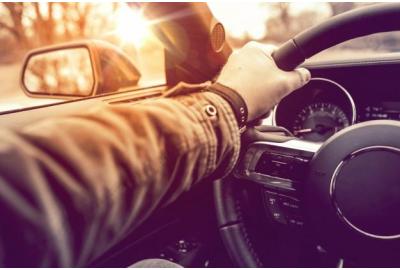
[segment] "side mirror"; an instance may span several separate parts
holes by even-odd
[[[41,98],[45,97],[69,99],[92,96],[119,91],[119,90],[137,86],[141,75],[128,56],[117,47],[106,42],[95,40],[89,40],[80,42],[62,44],[43,48],[29,52],[25,59],[21,74],[21,84],[24,91],[28,96]]]

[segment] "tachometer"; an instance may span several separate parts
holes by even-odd
[[[307,106],[301,110],[295,119],[292,130],[295,136],[308,140],[318,142],[324,141],[338,131],[350,125],[350,121],[342,109],[335,105],[331,103],[322,102],[318,102]]]

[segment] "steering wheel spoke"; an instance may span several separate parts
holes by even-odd
[[[283,142],[277,142],[261,141],[253,143],[248,147],[234,173],[236,177],[252,181],[274,190],[286,192],[296,192],[301,185],[307,166],[309,162],[320,147],[322,143],[317,143],[295,139],[291,139]]]
[[[303,225],[303,221],[301,207],[301,195],[304,181],[306,177],[307,169],[310,161],[322,144],[302,140],[289,138],[288,140],[280,142],[262,141],[255,142],[249,145],[240,162],[234,174],[236,178],[245,179],[256,183],[262,187],[263,196],[265,208],[273,220],[280,224],[299,227]]]

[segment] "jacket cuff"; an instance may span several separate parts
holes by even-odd
[[[221,137],[222,139],[218,141],[216,148],[217,152],[222,152],[220,157],[217,153],[217,163],[216,166],[218,169],[212,174],[211,178],[215,179],[224,178],[232,171],[236,164],[239,158],[241,141],[240,138],[240,131],[238,123],[236,117],[232,108],[230,104],[223,98],[220,95],[212,93],[205,93],[206,96],[215,104],[219,111],[220,115],[220,119],[218,124],[220,129],[224,129],[224,131],[218,131],[224,133]]]
[[[240,135],[239,126],[233,110],[230,104],[223,98],[219,95],[211,92],[204,91],[204,89],[211,84],[207,82],[202,84],[196,85],[181,83],[166,93],[164,97],[176,97],[178,101],[184,104],[191,114],[197,118],[200,127],[197,136],[204,139],[204,143],[206,146],[206,168],[204,176],[208,178],[218,179],[227,176],[233,169],[239,157],[240,149]]]

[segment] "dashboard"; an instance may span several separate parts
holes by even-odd
[[[356,123],[381,119],[400,120],[400,63],[394,59],[381,60],[366,59],[356,62],[349,62],[314,64],[304,65],[311,71],[313,79],[305,86],[297,90],[282,100],[276,107],[273,114],[273,121],[275,125],[284,127],[296,137],[315,142],[323,142],[340,130]]]

